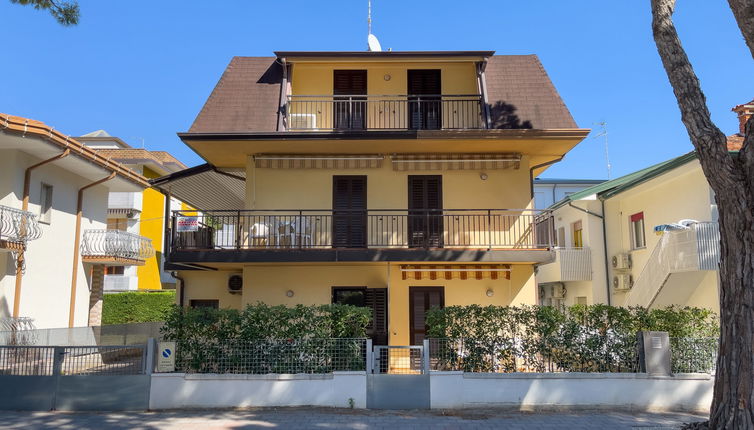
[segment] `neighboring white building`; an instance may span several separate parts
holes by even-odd
[[[145,178],[120,164],[106,159],[77,141],[40,122],[0,113],[0,321],[16,321],[20,318],[31,318],[37,328],[96,325],[100,323],[104,265],[140,265],[153,252],[149,241],[137,235],[106,231],[108,194],[112,192],[139,192],[149,186]]]
[[[542,209],[550,207],[555,203],[572,194],[601,183],[605,182],[605,180],[573,179],[539,178],[535,178],[533,184],[535,204],[534,207]]]

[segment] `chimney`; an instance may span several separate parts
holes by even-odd
[[[735,107],[731,111],[738,113],[739,125],[739,133],[744,136],[745,133],[745,126],[747,122],[752,115],[754,115],[754,100],[749,102]]]

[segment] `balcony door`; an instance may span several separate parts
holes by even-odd
[[[341,130],[362,130],[366,128],[367,88],[367,70],[334,70],[333,86],[334,102],[333,108],[334,122],[334,128]]]
[[[408,70],[407,80],[408,84],[407,93],[409,97],[409,124],[411,129],[420,129],[425,130],[440,129],[442,125],[442,103],[440,95],[442,94],[441,83],[441,71],[432,69],[430,70]]]
[[[442,247],[443,243],[444,221],[443,223],[442,175],[408,175],[408,207],[409,211],[408,234],[410,247]]]
[[[333,218],[332,222],[333,230],[332,235],[334,248],[366,248],[366,240],[367,216],[366,214],[367,176],[350,175],[348,176],[333,176]]]
[[[427,334],[426,313],[431,308],[444,308],[444,287],[409,287],[410,325],[410,345],[421,345]]]

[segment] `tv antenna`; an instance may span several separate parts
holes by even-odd
[[[610,162],[609,156],[608,137],[607,124],[606,120],[595,124],[601,126],[601,130],[598,134],[593,137],[595,138],[604,137],[604,149],[605,159],[607,171],[607,179],[610,180],[611,178],[611,174],[612,166]]]
[[[376,36],[372,33],[371,4],[371,0],[368,0],[368,51],[373,52],[381,52],[382,50],[381,46]]]

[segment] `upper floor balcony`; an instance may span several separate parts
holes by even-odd
[[[172,234],[169,261],[174,263],[284,261],[463,261],[549,262],[552,258],[551,216],[549,212],[523,209],[444,209],[440,210],[382,209],[370,210],[297,210],[175,211],[172,220]]]
[[[146,260],[154,255],[154,249],[150,239],[135,234],[117,230],[85,230],[83,236],[80,248],[83,263],[104,264],[115,266],[139,266],[144,265]]]
[[[488,128],[484,103],[480,95],[449,95],[289,95],[284,109],[286,130],[293,131],[352,131],[375,130],[455,130]]]
[[[24,249],[26,242],[37,239],[41,237],[42,231],[34,214],[30,212],[0,205],[0,252],[5,251],[19,251]]]
[[[588,281],[592,280],[592,272],[591,249],[587,247],[581,247],[577,248],[555,248],[555,260],[551,263],[540,266],[537,275],[538,283],[576,281]]]

